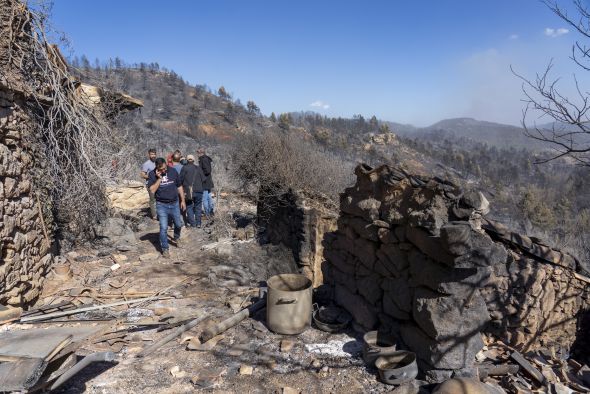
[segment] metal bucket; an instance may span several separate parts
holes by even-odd
[[[374,365],[376,359],[382,356],[393,354],[397,351],[395,338],[389,334],[377,331],[369,331],[363,337],[363,360],[370,366]]]
[[[268,289],[267,300],[267,324],[271,331],[281,334],[298,334],[304,331],[311,323],[312,305],[312,282],[305,276],[298,274],[282,274],[271,277],[267,282]]]
[[[407,382],[415,378],[418,373],[418,368],[416,362],[416,357],[415,353],[404,351],[398,351],[393,354],[379,357],[375,362],[375,366],[378,368],[380,377],[383,383],[397,385]]]

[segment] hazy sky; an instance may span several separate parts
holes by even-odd
[[[564,88],[571,91],[571,74],[577,70],[568,58],[573,43],[579,36],[538,0],[525,0],[337,1],[232,1],[220,0],[198,1],[111,0],[89,1],[55,0],[52,19],[55,28],[65,33],[71,43],[69,55],[86,55],[91,62],[117,56],[128,62],[155,62],[175,71],[192,84],[204,83],[216,90],[221,84],[243,102],[254,99],[264,113],[311,110],[331,116],[376,115],[381,119],[424,126],[444,118],[467,117],[513,124],[520,123],[522,106],[521,82],[510,72],[510,65],[520,73],[532,78],[554,57],[554,77],[562,76]],[[577,73],[583,85],[589,79]]]

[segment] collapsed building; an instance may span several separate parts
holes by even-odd
[[[0,257],[0,305],[28,305],[39,296],[44,279],[51,268],[56,253],[55,232],[57,227],[54,191],[56,187],[52,182],[52,175],[47,154],[52,143],[65,145],[75,139],[73,123],[61,106],[66,103],[81,113],[84,109],[99,116],[107,116],[142,106],[142,102],[127,95],[105,91],[97,87],[81,83],[68,72],[67,64],[57,48],[40,39],[34,25],[35,18],[25,4],[15,0],[0,0]],[[49,141],[42,131],[54,127],[61,128],[60,121],[67,136],[59,136],[62,140]],[[109,106],[96,112],[93,107]],[[50,78],[59,79],[57,83]]]
[[[545,347],[567,352],[574,346],[583,346],[582,321],[590,308],[587,267],[570,255],[550,247],[542,240],[516,233],[487,218],[489,203],[481,192],[465,190],[441,178],[410,175],[402,169],[383,166],[376,168],[360,165],[356,169],[357,182],[341,194],[339,213],[328,205],[313,203],[301,193],[292,193],[288,205],[276,210],[265,223],[270,241],[287,245],[299,259],[303,271],[318,287],[320,278],[332,291],[334,301],[350,312],[358,329],[362,331],[377,330],[393,334],[402,346],[416,353],[420,369],[430,381],[443,381],[453,376],[474,376],[475,355],[484,348],[484,341],[498,340],[522,350]]]

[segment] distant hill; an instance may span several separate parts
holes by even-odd
[[[400,134],[410,137],[419,138],[431,138],[436,136],[459,139],[464,138],[487,144],[491,147],[524,149],[536,151],[545,149],[547,146],[526,136],[523,128],[510,125],[478,120],[471,118],[454,118],[442,120],[428,127],[411,129],[407,128],[400,129]]]
[[[483,190],[494,207],[494,215],[509,226],[550,238],[567,245],[582,258],[590,258],[590,221],[582,226],[581,218],[590,218],[590,168],[576,168],[563,159],[542,165],[535,164],[543,155],[543,146],[527,137],[519,127],[465,118],[447,119],[423,128],[356,115],[351,118],[330,118],[316,113],[296,112],[264,116],[254,102],[242,103],[222,89],[189,84],[178,75],[155,64],[124,65],[115,63],[105,67],[79,67],[82,80],[112,89],[126,92],[145,101],[145,106],[120,125],[128,130],[131,141],[129,149],[135,163],[143,161],[146,148],[154,146],[162,153],[178,148],[186,152],[203,143],[221,158],[217,163],[229,164],[224,158],[246,134],[266,132],[293,133],[350,163],[362,161],[375,165],[386,163],[400,164],[410,171],[438,175],[458,183]],[[137,169],[134,163],[129,173],[136,176]],[[571,234],[583,234],[573,241],[569,238]]]

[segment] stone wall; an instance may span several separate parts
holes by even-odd
[[[336,229],[337,211],[336,206],[327,198],[316,195],[311,197],[302,192],[291,192],[277,198],[271,197],[259,200],[257,209],[258,225],[264,228],[268,241],[276,245],[281,244],[291,250],[295,259],[299,266],[302,273],[312,280],[313,286],[317,287],[323,283],[322,264],[324,260],[323,240],[326,233],[332,232]]]
[[[47,177],[43,175],[43,150],[36,139],[33,116],[28,100],[33,100],[27,92],[27,81],[31,76],[26,73],[27,61],[8,56],[10,47],[14,49],[14,43],[18,41],[19,48],[27,49],[31,44],[28,37],[15,29],[15,25],[25,30],[29,29],[27,10],[22,5],[16,8],[21,12],[13,12],[14,1],[0,0],[0,72],[0,305],[20,305],[29,304],[37,298],[40,293],[43,281],[52,264],[53,216],[46,185]],[[11,29],[13,34],[7,34]]]
[[[33,136],[32,123],[26,107],[23,94],[7,86],[7,81],[0,75],[0,250],[1,254],[0,271],[0,304],[21,305],[31,303],[40,293],[43,281],[52,263],[53,258],[51,253],[53,220],[46,189],[42,184],[43,180],[38,169],[42,166],[37,162],[42,160],[42,153],[38,146],[31,142]]]
[[[575,340],[578,314],[590,307],[587,286],[578,272],[583,267],[572,257],[552,249],[540,241],[512,233],[482,216],[489,212],[489,203],[480,192],[464,191],[446,180],[411,175],[402,170],[384,166],[374,169],[361,165],[356,169],[357,183],[341,195],[340,212],[336,231],[324,235],[324,250],[326,261],[323,268],[325,282],[333,286],[335,301],[351,312],[358,327],[364,330],[378,329],[395,334],[403,346],[417,353],[420,368],[428,380],[439,381],[454,375],[472,375],[475,356],[483,347],[482,334],[498,337],[519,348],[559,345],[568,347]]]

